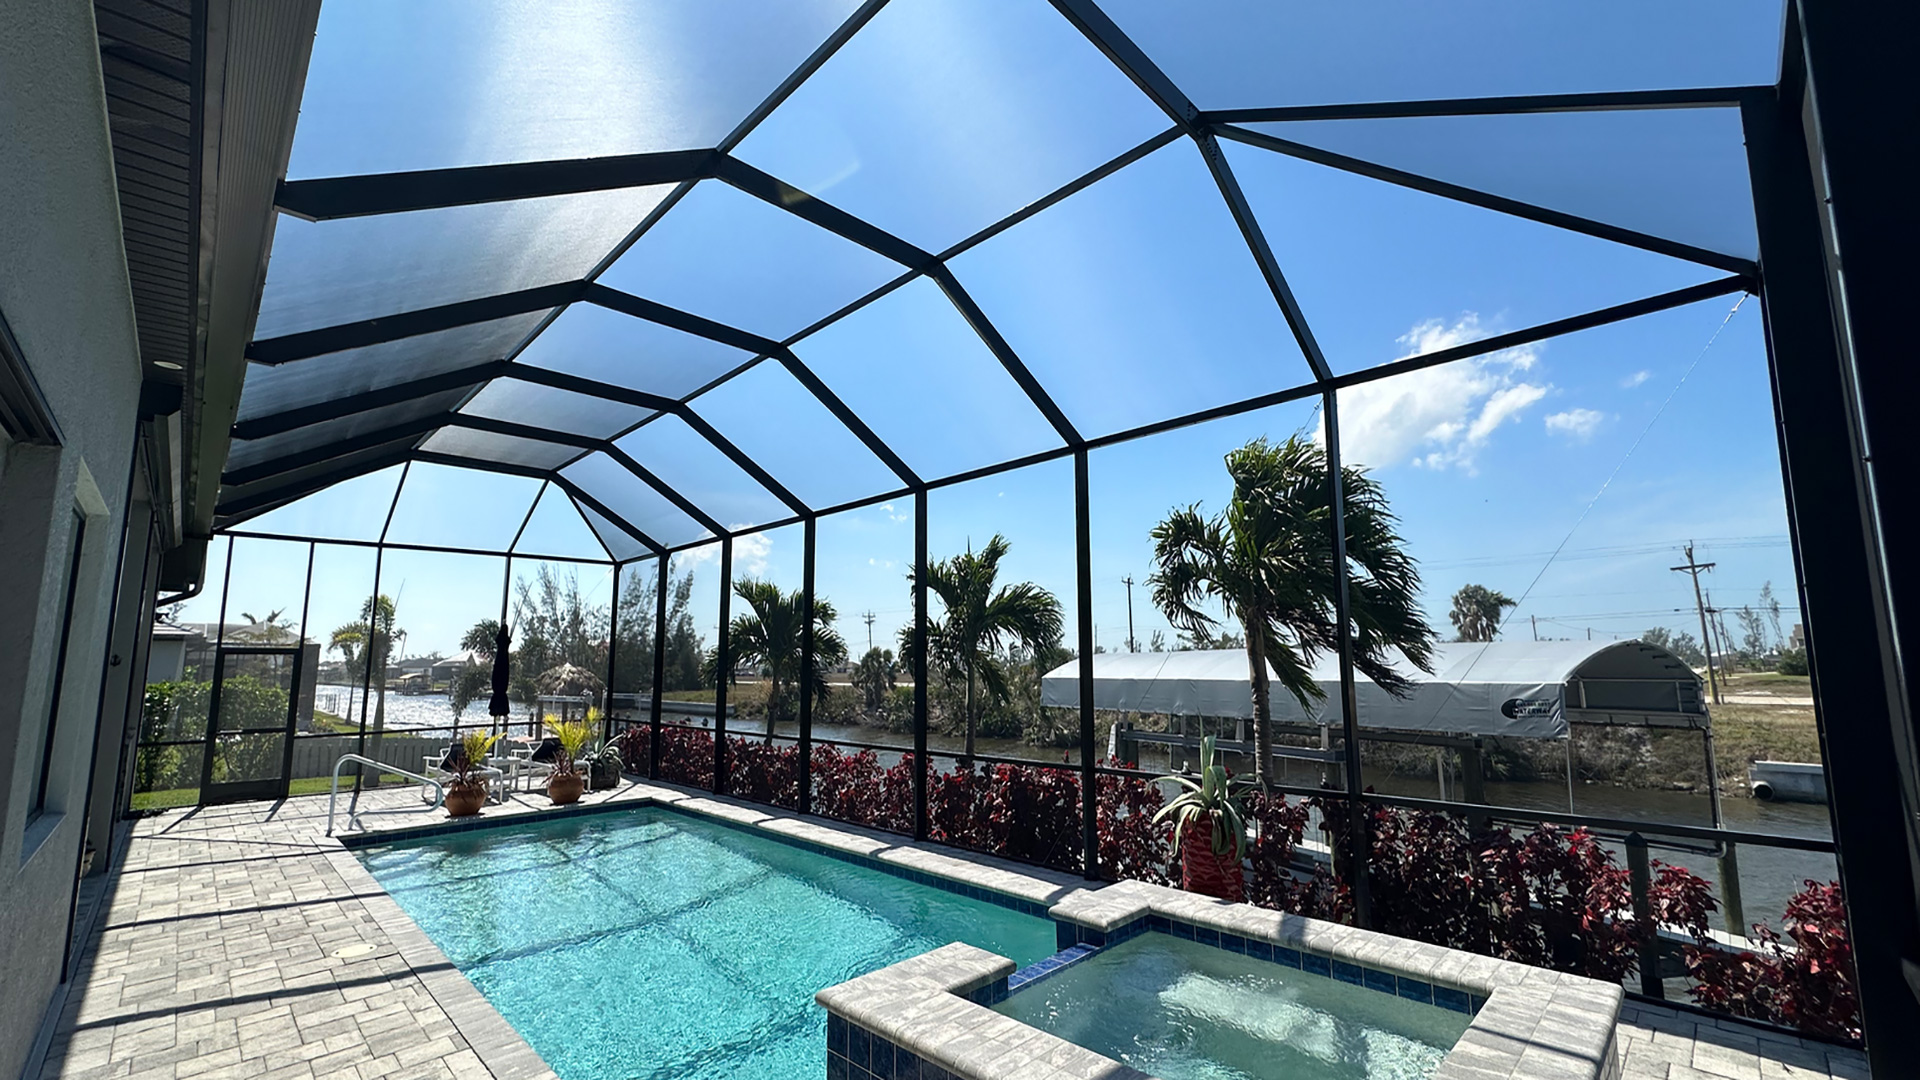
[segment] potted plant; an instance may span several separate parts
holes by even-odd
[[[615,741],[609,740],[587,755],[589,786],[594,791],[605,790],[618,787],[623,777],[624,764],[619,746]]]
[[[1215,738],[1209,735],[1202,740],[1199,782],[1180,774],[1160,777],[1158,782],[1175,782],[1186,789],[1155,813],[1155,824],[1170,817],[1174,820],[1173,844],[1181,865],[1181,888],[1238,903],[1244,899],[1243,853],[1246,828],[1240,803],[1248,784],[1231,778],[1224,765],[1215,764]]]
[[[485,765],[489,752],[502,735],[470,732],[454,747],[444,766],[453,776],[445,786],[443,804],[451,817],[463,817],[477,814],[485,803],[488,793],[487,780],[479,772]]]
[[[553,764],[553,771],[547,782],[547,791],[552,802],[557,806],[576,802],[585,789],[587,781],[579,774],[578,764],[580,755],[592,738],[594,725],[586,720],[549,722],[546,726],[559,743]]]

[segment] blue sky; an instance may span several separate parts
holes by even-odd
[[[1722,607],[1751,603],[1768,580],[1790,609],[1795,595],[1758,302],[1730,296],[1342,392],[1343,451],[1384,485],[1425,577],[1429,617],[1445,633],[1447,596],[1471,581],[1525,597],[1508,634],[1630,636],[1652,625],[1695,627],[1686,577],[1669,572],[1687,539],[1719,567],[1705,581]],[[765,70],[791,68],[848,4],[791,4],[774,25],[647,7],[552,19],[535,50],[510,14],[330,2],[324,10],[291,170],[295,177],[712,145],[765,89]],[[895,2],[741,144],[738,157],[936,251],[1165,128],[1164,118],[1044,3]],[[955,275],[1083,435],[1093,436],[1303,383],[1310,371],[1194,146],[1183,138],[951,261]],[[1226,155],[1332,368],[1350,371],[1720,277],[1724,271],[1457,203],[1232,142]],[[1752,224],[1736,125],[1723,109],[1537,118],[1270,126],[1268,132],[1739,255],[1750,255]],[[402,285],[429,277],[431,303],[572,277],[658,197],[639,192],[283,226],[262,308],[287,327],[305,327],[318,311],[411,306]],[[1060,444],[1057,436],[935,285],[922,279],[795,343],[794,351],[922,476],[936,477]],[[770,336],[790,335],[901,272],[900,266],[709,180],[607,270],[607,284]],[[1167,627],[1147,598],[1148,530],[1175,504],[1218,509],[1226,489],[1220,456],[1250,438],[1320,430],[1306,401],[1096,451],[1091,462],[1096,637],[1111,649],[1126,638],[1128,575],[1138,637]],[[1519,19],[1505,33],[1587,43],[1478,75],[1450,92],[1502,93],[1770,81],[1771,14],[1688,14],[1660,12],[1646,48],[1626,51],[1607,29]],[[831,505],[893,486],[892,476],[777,364],[765,363],[693,401],[697,411],[811,506]],[[1074,613],[1072,470],[1064,460],[933,492],[929,544],[936,558],[1001,532],[1013,542],[1005,574],[1048,585]],[[912,504],[906,499],[822,519],[817,574],[850,642],[892,638],[909,616]],[[676,395],[749,357],[600,309],[578,307],[522,354],[526,362]],[[1159,22],[1149,5],[1116,4],[1114,14],[1211,108],[1363,95],[1366,75],[1381,96],[1446,92],[1444,68],[1399,62],[1323,73],[1321,83],[1221,76],[1239,49]],[[538,481],[414,465],[395,516],[391,539],[504,549],[541,488]],[[497,614],[503,560],[388,552],[381,589],[399,595],[409,652],[449,651],[473,620]],[[782,505],[672,418],[622,437],[620,446],[728,526],[777,518]],[[251,527],[364,540],[377,536],[399,476],[391,469],[258,519]],[[305,546],[240,541],[229,613],[300,605]],[[611,435],[631,419],[522,384],[499,384],[469,411]],[[371,551],[321,548],[308,623],[314,637],[349,619],[371,584]],[[603,460],[568,472],[668,544],[701,536],[699,524],[639,486],[616,489]],[[736,541],[736,569],[800,585],[798,527]],[[521,545],[544,555],[590,555],[594,539],[551,491]],[[681,557],[696,572],[696,614],[712,633],[719,562],[710,548]],[[1377,60],[1414,49],[1412,15],[1381,33]],[[630,93],[605,95],[638,54],[653,64]],[[480,51],[416,46],[436,26]],[[582,592],[604,601],[610,575],[581,567]],[[211,586],[183,617],[211,621],[220,589]],[[1353,30],[1329,15],[1312,32],[1343,43]],[[503,84],[503,55],[542,58]]]

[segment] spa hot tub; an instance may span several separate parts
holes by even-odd
[[[1096,951],[1082,959],[1022,982],[994,1010],[1165,1080],[1427,1080],[1471,1023],[1471,1014],[1399,995],[1394,986],[1370,987],[1358,973],[1351,982],[1225,949],[1164,933],[1149,932]]]

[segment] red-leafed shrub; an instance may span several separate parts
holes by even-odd
[[[661,729],[661,753],[658,765],[658,778],[664,781],[711,790],[713,784],[714,744],[713,733],[707,730],[663,725]]]
[[[741,798],[791,809],[798,808],[799,774],[799,749],[793,744],[768,744],[762,740],[728,735],[729,755],[729,792]]]
[[[959,765],[947,772],[935,771],[929,775],[928,802],[929,839],[1065,870],[1081,868],[1080,781],[1071,768],[1015,765]]]
[[[832,746],[818,745],[812,749],[813,812],[840,820],[895,832],[912,833],[912,754],[903,754],[901,762],[890,769],[881,769],[877,754],[869,748],[846,754]]]
[[[1826,1037],[1857,1039],[1861,1036],[1859,1004],[1855,988],[1853,956],[1839,884],[1805,880],[1803,890],[1792,897],[1785,908],[1784,934],[1763,923],[1753,926],[1753,935],[1762,945],[1760,952],[1730,952],[1704,942],[1685,948],[1685,959],[1694,983],[1688,990],[1696,1003],[1704,1007],[1779,1024]]]
[[[1110,880],[1138,880],[1167,885],[1175,884],[1170,826],[1167,822],[1154,823],[1153,817],[1164,803],[1163,795],[1147,777],[1100,774],[1097,778],[1097,820],[1100,872]],[[1134,768],[1133,764],[1110,760],[1111,767]]]
[[[1322,866],[1305,875],[1294,871],[1295,852],[1304,840],[1314,811],[1344,815],[1343,811],[1305,801],[1292,801],[1283,796],[1256,791],[1248,796],[1246,816],[1253,830],[1248,849],[1251,870],[1250,901],[1260,906],[1343,922],[1351,922],[1351,894],[1344,883]]]
[[[650,727],[639,725],[630,725],[615,736],[611,744],[618,752],[621,758],[623,770],[629,774],[647,775],[651,750]]]
[[[1395,935],[1619,983],[1637,971],[1643,927],[1634,916],[1630,874],[1598,839],[1584,829],[1481,827],[1452,814],[1374,806],[1368,808],[1370,901],[1374,928]],[[1842,1039],[1860,1036],[1851,952],[1838,885],[1809,883],[1788,905],[1783,932],[1756,926],[1760,952],[1732,952],[1711,944],[1706,919],[1717,906],[1708,882],[1681,868],[1655,862],[1648,895],[1653,922],[1694,936],[1685,953],[1694,1001],[1705,1007]],[[1081,869],[1080,772],[1069,765],[957,765],[928,774],[928,828],[932,840],[1071,871]],[[1330,844],[1334,859],[1295,860],[1301,845],[1326,841],[1325,827],[1344,828],[1347,801],[1334,795],[1300,800],[1256,792],[1247,797],[1249,900],[1262,906],[1350,924],[1354,911],[1341,842]],[[812,749],[813,811],[827,817],[901,833],[913,829],[914,756],[883,769],[874,750],[847,752],[822,744]],[[1147,775],[1099,775],[1096,825],[1104,877],[1173,883],[1170,826],[1152,821],[1164,798]],[[731,790],[748,799],[791,807],[797,803],[798,748],[731,739]],[[713,744],[709,731],[668,727],[662,729],[661,778],[711,787]],[[621,746],[630,771],[644,771],[648,733],[642,728]]]

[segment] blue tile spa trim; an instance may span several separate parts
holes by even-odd
[[[564,816],[656,810],[708,822],[835,859],[1044,919],[1049,918],[1049,906],[972,884],[825,845],[803,838],[720,817],[680,809],[670,803],[627,801],[579,804],[505,816],[487,817],[483,814],[425,826],[368,834],[343,834],[336,837],[345,848],[354,849],[478,829],[500,828],[548,821]]]
[[[998,984],[997,991],[988,1001],[980,1001],[972,995],[968,995],[969,999],[981,1004],[993,1005],[1005,999],[1007,995],[1026,986],[1040,981],[1098,953],[1103,946],[1087,944],[1075,944],[1045,959],[1017,970]]]
[[[827,1080],[962,1080],[953,1073],[829,1011],[828,1021]]]

